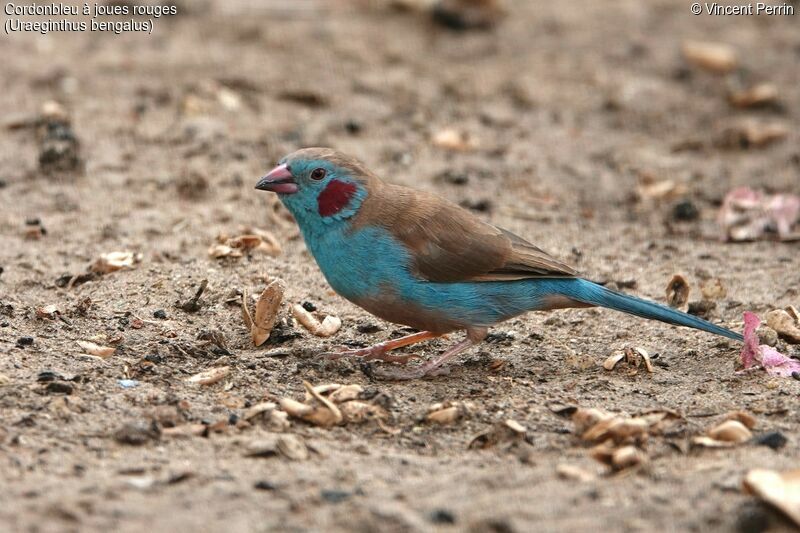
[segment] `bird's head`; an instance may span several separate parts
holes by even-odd
[[[281,201],[290,211],[301,226],[328,224],[343,221],[355,215],[368,193],[369,180],[376,179],[359,161],[331,149],[323,148],[305,148],[297,151],[283,158],[277,166],[258,181],[256,189],[275,192]]]

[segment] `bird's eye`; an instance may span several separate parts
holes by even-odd
[[[321,180],[326,176],[326,172],[325,169],[321,168],[316,168],[311,172],[310,177],[315,180]]]

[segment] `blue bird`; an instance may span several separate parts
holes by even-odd
[[[342,296],[380,318],[420,330],[420,332],[365,348],[326,354],[333,358],[348,356],[404,363],[414,355],[392,355],[389,351],[458,330],[466,330],[466,338],[443,352],[439,357],[404,371],[384,372],[385,377],[408,379],[441,373],[443,364],[459,353],[485,339],[489,327],[529,311],[599,306],[650,319],[693,328],[741,341],[743,336],[697,317],[645,300],[616,292],[580,277],[576,271],[521,237],[480,220],[465,209],[427,193],[383,182],[357,160],[328,148],[306,148],[290,154],[256,184],[256,189],[275,192],[297,221],[307,245],[332,288]]]

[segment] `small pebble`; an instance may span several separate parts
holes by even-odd
[[[780,432],[774,431],[759,435],[755,439],[755,444],[766,446],[774,450],[782,449],[789,440]]]
[[[368,334],[375,333],[383,329],[377,324],[372,322],[362,322],[357,325],[357,331],[361,333]]]
[[[277,489],[277,486],[273,483],[269,481],[265,480],[261,480],[254,483],[254,488],[258,490],[273,491]]]
[[[698,301],[689,302],[687,312],[692,315],[698,316],[703,318],[707,318],[710,313],[716,308],[716,302],[711,301],[707,300],[702,300]]]
[[[118,382],[118,384],[123,388],[132,388],[136,387],[140,384],[137,380],[125,379],[120,379],[116,381]]]
[[[323,499],[328,502],[333,503],[340,503],[350,498],[353,495],[349,492],[340,490],[329,490],[323,489],[320,494]]]
[[[466,185],[469,181],[469,177],[467,173],[454,170],[448,169],[436,175],[435,179],[440,180],[446,183],[459,186]]]
[[[691,200],[683,200],[674,205],[672,212],[672,216],[675,220],[682,221],[693,221],[698,219],[700,215],[700,211]]]
[[[167,319],[167,315],[166,311],[162,309],[159,309],[153,312],[153,314],[154,318],[163,320]]]
[[[771,518],[770,513],[764,505],[756,502],[749,502],[740,508],[738,515],[736,519],[736,523],[734,530],[740,533],[761,533],[770,529]]]
[[[455,524],[456,520],[454,514],[450,511],[446,509],[437,509],[432,511],[430,515],[430,521],[435,524]]]
[[[138,421],[125,424],[114,433],[114,439],[119,443],[131,445],[142,445],[151,440],[158,440],[160,437],[160,429],[156,422],[150,422]]]
[[[466,200],[461,202],[460,205],[468,209],[479,212],[490,212],[492,208],[492,204],[489,200],[485,199],[475,200],[476,201]]]
[[[757,335],[760,343],[763,344],[774,347],[778,344],[778,336],[777,332],[773,329],[767,326],[760,326],[757,331]]]
[[[302,302],[302,306],[306,311],[311,312],[315,312],[317,309],[316,305],[311,302],[307,301],[303,301],[305,302]]]
[[[61,381],[53,381],[48,383],[45,389],[48,393],[69,395],[73,393],[74,387],[69,383]]]
[[[362,129],[361,123],[353,119],[351,119],[346,121],[345,126],[346,131],[350,134],[353,135],[360,133]]]
[[[31,346],[34,342],[34,338],[29,336],[25,336],[17,339],[16,344],[18,347]]]
[[[63,379],[63,377],[57,373],[49,370],[40,372],[37,376],[36,381],[41,383],[53,381],[60,379]]]

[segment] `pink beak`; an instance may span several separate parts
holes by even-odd
[[[292,194],[298,192],[298,187],[293,177],[286,164],[281,164],[273,169],[266,175],[259,180],[255,187],[257,190],[271,191],[280,194]]]

